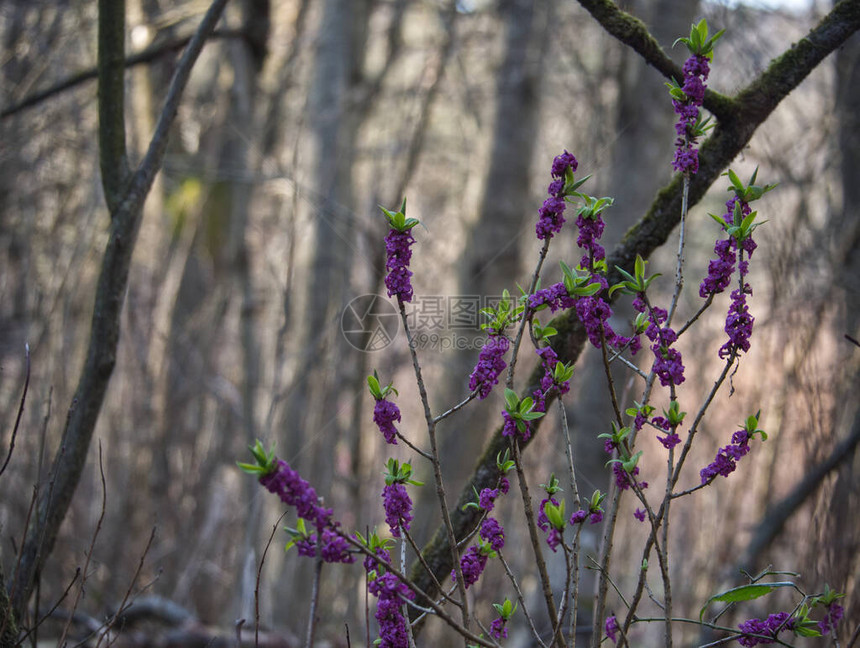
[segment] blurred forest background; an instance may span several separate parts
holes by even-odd
[[[229,637],[236,618],[252,620],[256,569],[281,505],[235,466],[255,438],[277,442],[277,453],[311,481],[348,529],[384,524],[380,496],[387,452],[372,419],[365,377],[375,369],[398,388],[404,433],[422,441],[423,421],[402,332],[382,351],[357,350],[342,334],[342,313],[355,296],[383,293],[385,221],[376,205],[395,207],[407,195],[407,214],[420,219],[412,265],[426,348],[420,351],[436,409],[464,398],[481,331],[433,324],[435,303],[447,314],[448,296],[495,296],[526,281],[540,250],[533,230],[554,156],[566,149],[576,154],[590,194],[615,196],[605,238],[610,251],[671,176],[674,115],[662,76],[613,38],[577,3],[506,0],[233,0],[193,70],[163,165],[146,204],[125,298],[117,360],[80,485],[36,591],[42,612],[58,600],[84,560],[100,523],[79,611],[97,620],[119,605],[132,582],[134,594],[163,596]],[[860,337],[860,43],[856,35],[781,104],[733,166],[744,179],[759,165],[759,180],[780,185],[756,205],[764,221],[752,265],[754,345],[706,420],[689,483],[746,416],[760,409],[769,440],[745,458],[737,473],[677,505],[672,539],[678,613],[691,617],[718,587],[742,584],[738,566],[794,570],[810,593],[827,583],[846,594],[846,618],[860,620],[860,459],[857,455],[860,351],[843,336]],[[0,2],[0,417],[4,455],[19,406],[29,342],[33,372],[14,453],[0,484],[0,556],[7,579],[14,572],[35,485],[46,484],[83,363],[109,221],[99,173],[97,90],[93,75],[22,106],[22,101],[96,65],[96,2]],[[619,3],[644,21],[676,62],[686,55],[671,43],[701,17],[727,34],[718,44],[709,86],[731,95],[810,29],[832,7],[825,1],[794,9],[683,0],[631,0]],[[127,0],[126,128],[132,162],[143,156],[177,56],[210,3],[198,0]],[[609,429],[604,380],[590,348],[581,359],[566,403],[584,489],[608,487],[598,434]],[[281,530],[267,556],[261,579],[261,620],[290,646],[306,624],[311,568],[292,551],[284,554]],[[445,473],[453,502],[499,417],[502,396],[496,393],[440,430]],[[322,637],[343,646],[348,622],[354,646],[364,644],[364,572],[359,564],[325,570]],[[680,344],[689,371],[680,395],[691,411],[714,380],[727,296]],[[691,211],[682,319],[700,306],[697,289],[718,232],[707,212],[723,213],[724,179]],[[525,456],[535,485],[563,469],[555,425],[549,420]],[[635,577],[646,529],[632,518],[632,508],[622,512],[617,561],[619,587]],[[430,484],[417,492],[416,537],[424,543],[440,522]],[[557,260],[577,261],[572,226],[553,242],[543,285],[560,280]],[[492,565],[474,596],[485,605],[513,595],[498,565]],[[671,242],[650,260],[670,290],[676,243]],[[664,469],[661,455],[645,441],[645,479]],[[394,456],[412,460],[419,479],[432,483],[431,469],[400,445]],[[529,573],[529,552],[510,550],[515,571]],[[445,645],[440,624],[430,624],[426,645]],[[753,602],[739,613],[743,619],[773,611]],[[99,453],[104,470],[106,505],[102,522]],[[621,378],[629,406],[639,385]],[[527,545],[508,524],[509,547]],[[537,595],[535,579],[523,579],[527,597]],[[518,503],[509,497],[504,515],[518,516]],[[598,535],[585,537],[589,552],[596,552]]]

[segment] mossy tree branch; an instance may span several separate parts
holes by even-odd
[[[772,61],[767,69],[731,99],[713,92],[706,95],[706,105],[717,118],[717,124],[711,137],[703,143],[699,153],[699,171],[691,180],[689,195],[690,205],[696,204],[724,170],[749,142],[753,134],[783,99],[824,59],[860,28],[860,0],[843,0],[804,38]],[[620,280],[616,265],[632,273],[636,255],[646,258],[665,242],[680,220],[682,176],[677,174],[657,195],[645,214],[625,235],[621,243],[608,258],[610,285]],[[651,64],[668,77],[680,73],[639,20],[622,12],[608,0],[580,0],[581,4],[612,34],[635,49]],[[480,512],[474,508],[463,510],[462,506],[473,499],[473,490],[494,487],[497,479],[496,455],[508,446],[500,425],[494,432],[461,493],[457,506],[452,511],[452,523],[459,539],[477,523]],[[585,345],[585,333],[574,311],[569,311],[552,320],[552,326],[560,332],[553,338],[553,346],[562,362],[576,362]],[[441,583],[452,569],[444,529],[439,528],[421,553]],[[420,588],[432,596],[438,595],[432,579],[417,561],[412,568],[411,577]],[[537,363],[529,378],[523,395],[529,395],[539,384],[542,368]],[[542,418],[532,422],[535,436]]]
[[[163,162],[169,129],[174,120],[192,68],[224,9],[228,0],[214,0],[179,61],[145,157],[132,175],[129,170],[126,153],[123,107],[124,41],[124,0],[99,0],[99,139],[103,186],[110,217],[110,232],[97,285],[90,338],[85,362],[68,416],[61,443],[54,458],[48,486],[41,490],[34,523],[28,530],[21,551],[18,571],[14,576],[11,593],[12,605],[19,620],[23,617],[34,583],[52,550],[86,462],[92,436],[116,359],[121,314],[135,242],[138,234],[144,201]]]

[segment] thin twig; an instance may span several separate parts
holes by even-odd
[[[437,423],[452,415],[464,407],[473,400],[479,394],[479,389],[476,389],[462,401],[443,413],[437,416],[433,419],[435,423]]]
[[[153,527],[147,542],[142,553],[137,567],[121,602],[116,612],[105,624],[105,629],[109,631],[129,606],[132,592],[141,574],[146,557],[150,550],[156,534],[156,527]],[[102,633],[99,638],[95,648],[99,648],[104,638],[108,633]]]
[[[319,599],[320,584],[323,561],[320,553],[322,544],[321,537],[317,543],[317,556],[315,559],[315,564],[309,615],[304,648],[312,648],[316,624],[316,616]]]
[[[543,648],[548,648],[542,640],[537,630],[533,619],[528,610],[525,599],[519,586],[516,578],[501,551],[497,551],[498,555],[501,562],[510,581],[516,592],[519,604],[528,622],[534,638],[539,645]]]
[[[62,631],[60,638],[57,643],[58,646],[64,646],[76,609],[84,592],[84,588],[87,580],[89,566],[93,555],[96,542],[102,527],[106,509],[106,483],[104,473],[102,447],[99,442],[99,469],[102,491],[102,496],[100,513],[86,556],[79,586],[72,604],[67,621]]]
[[[424,568],[431,577],[435,585],[446,600],[458,607],[461,607],[461,603],[455,599],[449,598],[444,591],[441,584],[436,577],[428,563],[426,561],[417,545],[409,532],[405,527],[401,527],[401,531],[404,535],[412,548],[415,551],[418,558]]]
[[[262,571],[268,551],[273,541],[274,536],[281,522],[288,512],[284,511],[273,525],[272,530],[264,548],[257,571],[254,593],[255,617],[255,640],[254,642],[255,648],[259,648],[260,607],[260,588]]]
[[[24,386],[15,423],[13,429],[9,445],[9,449],[5,460],[0,470],[0,477],[5,471],[11,458],[24,409],[26,397],[29,385],[31,372],[30,349],[28,342],[25,346],[25,377]]]
[[[406,335],[414,371],[425,416],[431,448],[435,486],[455,571],[460,600],[462,604],[461,609],[464,629],[469,630],[470,618],[468,605],[456,537],[452,523],[446,497],[436,437],[436,424],[431,413],[429,401],[416,351],[412,333],[409,327],[404,305],[402,298],[398,295],[398,302],[399,310]]]

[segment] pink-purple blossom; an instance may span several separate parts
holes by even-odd
[[[383,491],[383,503],[386,516],[386,523],[390,526],[391,534],[395,537],[401,537],[401,528],[408,530],[413,517],[412,512],[412,502],[407,492],[404,484],[395,482],[395,483],[385,485]]]
[[[565,177],[568,171],[575,172],[578,165],[576,158],[566,150],[560,155],[555,157],[552,165],[551,172],[553,179],[548,188],[549,197],[545,200],[539,211],[539,219],[536,225],[536,232],[537,238],[543,240],[551,238],[560,231],[565,222],[564,213],[566,206],[564,198]]]
[[[411,234],[411,230],[400,231],[391,227],[385,238],[387,256],[386,267],[388,273],[385,279],[385,283],[389,297],[395,296],[404,302],[411,302],[413,295],[413,289],[411,283],[412,272],[408,269],[412,253],[410,247],[415,241]]]
[[[394,425],[394,421],[401,421],[401,413],[397,405],[387,399],[383,398],[375,400],[373,419],[375,423],[384,437],[387,443],[392,444],[397,444],[396,435],[397,431]]]
[[[681,89],[685,96],[684,100],[674,98],[672,101],[675,112],[680,117],[675,127],[677,136],[675,144],[675,153],[672,165],[674,170],[694,174],[699,170],[698,151],[695,146],[697,137],[696,126],[699,116],[699,108],[703,102],[709,70],[709,65],[707,57],[702,55],[691,55],[683,65],[683,82]]]
[[[470,391],[478,390],[479,400],[487,397],[498,382],[499,376],[506,366],[503,356],[509,350],[510,342],[504,335],[491,333],[480,351],[478,361],[469,378],[469,387]]]

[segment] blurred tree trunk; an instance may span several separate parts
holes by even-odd
[[[836,97],[837,139],[841,156],[842,209],[834,214],[834,222],[828,229],[833,237],[835,258],[841,260],[834,263],[836,295],[844,294],[844,312],[837,322],[836,343],[844,349],[845,362],[841,363],[839,386],[842,393],[836,402],[844,404],[836,409],[834,442],[839,442],[858,426],[857,420],[860,415],[860,348],[853,347],[841,334],[848,334],[860,341],[860,181],[860,115],[857,108],[860,97],[860,35],[854,34],[836,54]],[[832,528],[823,535],[833,558],[832,574],[838,578],[833,587],[847,594],[845,610],[847,619],[857,619],[860,614],[860,603],[857,599],[857,583],[850,583],[850,574],[858,572],[857,554],[860,549],[860,531],[856,522],[860,513],[860,454],[855,451],[852,458],[839,471],[829,506]]]
[[[355,146],[364,115],[355,109],[354,101],[364,82],[364,59],[372,0],[325,0],[318,29],[307,109],[309,132],[307,164],[304,168],[307,186],[298,189],[303,195],[302,209],[311,223],[310,257],[302,313],[293,323],[294,336],[301,342],[295,347],[292,390],[283,413],[278,439],[283,443],[285,459],[294,459],[302,448],[310,452],[299,462],[303,473],[313,476],[316,484],[332,484],[336,448],[343,438],[343,424],[338,410],[343,382],[339,367],[345,341],[339,330],[339,317],[349,292],[356,232],[354,177]],[[310,582],[310,564],[295,565],[290,560],[284,567],[297,572],[283,575],[276,586],[275,600],[288,601],[294,593],[292,582]],[[331,489],[325,488],[321,494],[328,495]]]
[[[532,240],[535,208],[530,193],[531,175],[541,103],[541,80],[548,39],[548,27],[552,10],[551,3],[537,3],[521,0],[502,0],[498,9],[506,33],[504,55],[497,77],[495,115],[491,152],[478,216],[471,228],[459,267],[459,296],[480,298],[483,308],[485,299],[500,296],[506,287],[516,299],[518,295],[515,282],[521,279],[523,242]],[[441,449],[442,460],[448,474],[459,477],[467,473],[486,440],[479,434],[459,434],[454,430],[481,429],[477,422],[487,419],[490,404],[476,402],[443,427]],[[477,348],[454,352],[441,406],[448,407],[467,394],[469,376],[478,357]],[[479,331],[465,331],[477,341],[481,337]],[[485,320],[479,315],[479,323]]]
[[[258,165],[250,157],[250,144],[253,140],[254,110],[258,94],[257,79],[267,52],[271,6],[268,0],[243,0],[241,7],[243,30],[248,37],[229,43],[229,55],[234,76],[226,122],[231,125],[226,129],[229,134],[222,150],[221,170],[227,172],[231,211],[228,232],[228,257],[240,302],[240,333],[243,363],[242,372],[242,410],[246,445],[252,446],[258,436],[257,407],[260,372],[260,354],[257,339],[257,306],[246,234],[253,185],[249,172]],[[247,503],[244,513],[245,535],[239,557],[240,562],[233,569],[243,575],[250,569],[253,573],[259,534],[259,516],[263,499],[255,497],[260,485],[247,478],[243,483],[245,491],[243,501]],[[231,618],[252,618],[255,581],[241,578],[236,589],[237,605]]]

